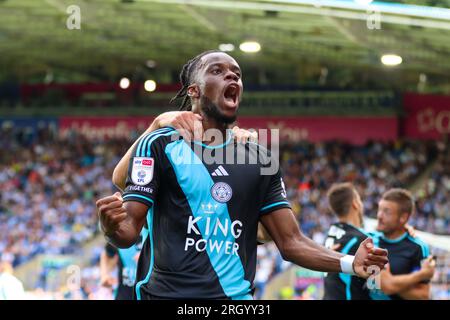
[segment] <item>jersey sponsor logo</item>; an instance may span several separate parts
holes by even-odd
[[[242,233],[243,223],[239,220],[232,221],[229,219],[217,218],[209,216],[199,216],[195,218],[190,215],[187,226],[187,235],[195,234],[196,235],[202,235],[203,239],[197,240],[188,236],[186,238],[184,251],[193,248],[198,252],[208,251],[209,252],[216,252],[219,254],[234,255],[238,256],[239,245],[236,241]],[[198,228],[200,224],[205,226],[203,235]],[[220,240],[222,235],[227,240]]]
[[[145,166],[153,166],[153,160],[151,157],[150,159],[146,159],[142,160],[142,165]]]
[[[133,183],[139,186],[143,186],[148,184],[152,181],[154,169],[154,158],[138,157],[134,157],[132,171],[131,176]]]
[[[229,201],[231,199],[232,195],[232,189],[227,183],[221,182],[217,182],[212,186],[211,190],[211,194],[213,198],[217,201],[221,203],[225,203]]]

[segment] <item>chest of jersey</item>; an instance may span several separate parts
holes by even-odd
[[[170,241],[179,244],[185,253],[193,250],[197,252],[219,253],[238,257],[244,242],[248,242],[256,245],[256,233],[260,210],[268,184],[260,173],[260,168],[257,164],[219,163],[215,162],[211,163],[197,154],[187,143],[175,143],[168,146],[165,151],[168,161],[161,181],[155,208],[155,223],[171,234]],[[161,212],[163,207],[166,212]]]
[[[381,241],[380,246],[388,250],[388,254],[389,262],[392,274],[406,274],[412,272],[414,268],[415,257],[414,256],[416,253],[414,249],[402,242],[397,244],[392,244]]]
[[[177,143],[166,148],[166,152],[170,165],[166,169],[167,179],[163,179],[161,185],[166,185],[166,192],[173,192],[172,202],[186,202],[195,217],[222,218],[228,216],[234,219],[248,219],[253,214],[256,218],[264,197],[267,184],[265,180],[261,175],[260,164],[241,163],[236,159],[239,155],[235,156],[232,160],[227,160],[226,151],[222,150],[220,157],[210,150],[211,157],[207,157],[204,152],[200,153],[185,143]]]

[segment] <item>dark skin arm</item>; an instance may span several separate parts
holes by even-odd
[[[324,272],[342,272],[340,264],[340,258],[344,256],[342,254],[319,245],[304,235],[300,230],[294,215],[290,209],[284,208],[262,216],[261,221],[280,251],[284,259],[306,268]],[[367,278],[370,275],[366,272],[368,266],[375,265],[382,269],[388,261],[387,256],[387,251],[379,248],[375,248],[368,237],[360,246],[355,256],[353,267],[358,276]]]
[[[119,248],[129,248],[136,242],[143,226],[144,226],[148,208],[148,206],[140,202],[132,201],[123,202],[119,192],[114,194],[114,195],[100,199],[96,203],[98,210],[99,217],[102,230],[110,243]]]

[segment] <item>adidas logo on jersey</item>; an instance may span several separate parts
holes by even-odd
[[[228,172],[224,169],[222,165],[220,165],[212,174],[212,176],[229,176]]]

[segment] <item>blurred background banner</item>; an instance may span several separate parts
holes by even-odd
[[[319,142],[333,140],[335,139],[358,145],[364,144],[371,140],[384,141],[386,142],[395,140],[398,136],[398,119],[395,117],[342,117],[335,116],[319,117],[306,116],[300,117],[289,116],[291,117],[260,116],[256,117],[243,116],[238,119],[238,125],[243,128],[264,129],[276,129],[280,130],[280,139],[295,142],[305,140],[313,142]],[[353,133],[357,131],[357,136]]]
[[[35,139],[37,134],[40,129],[45,129],[58,130],[60,120],[56,117],[0,117],[0,127],[4,129],[15,129],[24,133],[31,142]]]
[[[68,116],[59,118],[59,123],[60,135],[64,137],[68,136],[70,133],[77,132],[87,137],[100,139],[117,138],[128,138],[131,136],[136,136],[137,132],[144,132],[155,117],[112,117],[108,116],[102,117],[94,116],[96,117],[83,117],[79,116],[73,117]]]
[[[304,140],[315,142],[337,139],[354,144],[363,144],[370,140],[393,141],[398,137],[398,119],[394,117],[313,117],[309,116],[305,117],[247,116],[241,116],[238,121],[239,127],[251,129],[280,129],[280,139],[296,142]],[[135,132],[143,132],[155,117],[78,117],[60,117],[59,122],[60,135],[66,136],[73,131],[79,132],[90,138],[126,138]],[[358,136],[352,130],[348,130],[349,126],[358,131]]]
[[[428,95],[422,95],[409,93],[404,95],[404,104],[406,116],[404,125],[405,135],[410,138],[417,139],[439,139],[443,136],[450,134],[450,96]]]

